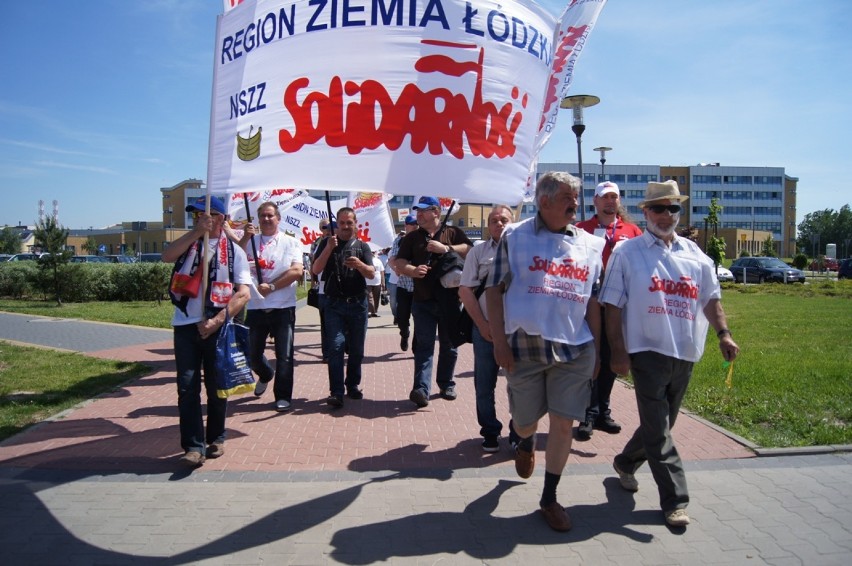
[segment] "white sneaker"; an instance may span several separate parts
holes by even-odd
[[[673,527],[684,527],[690,524],[690,519],[685,509],[676,509],[666,513],[665,518],[667,524]]]
[[[622,488],[628,491],[635,492],[639,491],[639,486],[638,482],[633,474],[624,472],[619,468],[615,462],[613,462],[613,467],[619,477],[619,481]]]
[[[266,390],[268,386],[268,382],[265,383],[258,379],[254,391],[254,395],[258,397],[262,396]]]

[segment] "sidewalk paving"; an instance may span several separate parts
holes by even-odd
[[[0,540],[5,564],[209,563],[220,564],[514,563],[530,560],[592,564],[626,561],[642,564],[714,563],[847,564],[852,556],[852,457],[847,453],[762,457],[722,431],[686,414],[679,419],[674,433],[689,474],[692,524],[683,532],[663,525],[653,481],[646,467],[637,475],[642,487],[636,495],[622,491],[610,467],[613,457],[639,422],[631,389],[619,382],[613,392],[613,414],[626,428],[619,436],[596,432],[589,442],[576,442],[558,492],[576,524],[567,535],[550,531],[536,511],[542,483],[546,426],[540,432],[538,468],[530,481],[517,479],[507,446],[497,454],[482,454],[475,414],[471,347],[461,348],[457,367],[459,399],[451,403],[434,396],[428,408],[417,411],[408,398],[412,377],[412,356],[401,352],[387,309],[369,322],[362,401],[347,400],[344,409],[332,411],[322,403],[328,391],[326,367],[320,360],[317,310],[301,307],[297,313],[295,398],[292,413],[273,412],[271,387],[261,399],[248,395],[230,401],[226,455],[190,473],[176,465],[180,453],[170,332],[0,313],[0,339],[58,347],[104,358],[140,361],[152,365],[152,374],[0,443]],[[498,416],[508,424],[506,395],[498,395]]]

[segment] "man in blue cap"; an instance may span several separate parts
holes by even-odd
[[[462,230],[453,226],[446,226],[441,223],[441,205],[436,197],[424,196],[412,207],[416,213],[418,228],[405,236],[400,245],[397,260],[398,273],[411,277],[414,281],[414,289],[412,309],[415,327],[414,340],[414,383],[409,398],[419,409],[429,404],[435,336],[437,331],[440,346],[436,374],[436,380],[444,400],[453,400],[457,398],[453,376],[458,353],[450,338],[451,330],[447,310],[454,300],[457,308],[459,304],[457,288],[447,289],[443,288],[437,268],[443,255],[454,252],[464,259],[473,244]]]
[[[175,262],[174,274],[186,272],[191,276],[203,268],[202,257],[209,266],[204,296],[172,287],[170,297],[175,306],[172,322],[174,333],[174,352],[176,365],[180,437],[184,454],[180,460],[183,465],[193,468],[202,465],[206,458],[218,458],[224,454],[225,426],[228,399],[218,399],[215,375],[216,342],[227,315],[235,319],[249,300],[252,281],[245,252],[226,236],[223,226],[226,221],[226,211],[223,201],[217,197],[210,197],[208,213],[207,197],[199,197],[186,207],[186,211],[193,213],[193,228],[164,249],[162,255],[163,262]],[[207,426],[205,431],[201,402],[202,368],[207,400]],[[207,249],[202,249],[204,234],[209,236]]]
[[[408,214],[404,221],[404,231],[395,238],[388,256],[388,263],[393,273],[397,275],[397,279],[391,300],[395,303],[394,312],[394,321],[400,331],[400,347],[403,352],[408,351],[410,332],[410,323],[414,286],[412,278],[401,273],[396,262],[400,244],[405,235],[418,229],[416,215]]]

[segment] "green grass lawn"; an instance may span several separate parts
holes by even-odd
[[[710,332],[703,360],[697,364],[684,407],[764,447],[852,444],[852,280],[804,285],[724,285],[723,300],[729,323],[742,352],[734,365],[733,387],[728,390],[715,335]],[[0,439],[15,433],[28,423],[35,422],[113,387],[145,371],[134,364],[107,362],[79,355],[14,347],[0,343]],[[167,328],[173,311],[170,303],[93,303],[56,305],[46,301],[0,301],[0,310],[59,317],[76,318]]]
[[[753,291],[759,286],[749,286],[746,294],[730,288],[723,293],[723,302],[734,337],[742,351],[734,364],[732,389],[725,387],[726,370],[723,366],[716,336],[709,334],[704,357],[697,365],[685,402],[686,408],[764,447],[804,446],[852,443],[852,301],[837,296],[796,294],[766,294]]]
[[[75,353],[67,353],[35,348],[15,346],[0,342],[0,440],[10,437],[31,425],[105,392],[110,391],[121,384],[147,373],[151,370],[142,364],[98,359]]]

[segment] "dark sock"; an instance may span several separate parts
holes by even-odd
[[[519,438],[517,446],[520,449],[526,452],[533,452],[535,448],[535,433],[529,437],[525,438]]]
[[[544,486],[540,503],[542,507],[546,506],[556,501],[556,492],[558,484],[562,476],[545,471],[545,477]]]

